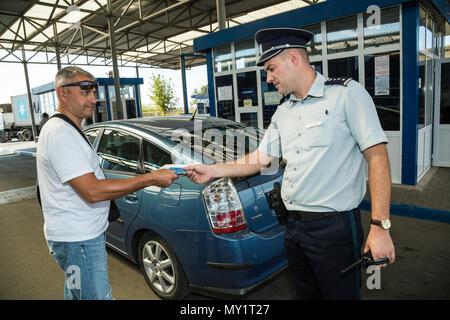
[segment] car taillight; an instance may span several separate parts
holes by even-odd
[[[212,227],[214,233],[230,233],[245,229],[247,228],[247,225],[244,212],[237,191],[232,182],[229,178],[224,178],[213,182],[204,188],[202,195],[206,205],[207,213],[211,223]]]

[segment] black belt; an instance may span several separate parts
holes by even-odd
[[[334,215],[346,212],[348,212],[349,211],[337,212],[315,212],[297,211],[291,210],[293,211],[288,211],[289,216],[293,218],[294,219],[301,221],[309,221],[313,220],[320,219]]]

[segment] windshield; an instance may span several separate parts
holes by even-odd
[[[257,129],[252,127],[248,127],[238,124],[229,124],[220,126],[208,128],[200,128],[190,131],[183,129],[174,130],[169,140],[179,143],[178,148],[180,152],[188,152],[192,155],[191,151],[195,151],[194,157],[198,162],[213,163],[222,163],[236,160],[241,157],[256,150],[264,135],[264,130]],[[202,155],[203,161],[197,158]]]

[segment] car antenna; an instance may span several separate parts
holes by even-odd
[[[195,117],[196,114],[198,109],[198,104],[197,107],[194,112],[192,118],[191,117],[190,121],[194,121]],[[207,88],[208,90],[208,85],[206,85],[203,91],[202,95],[205,95]]]
[[[193,121],[195,117],[195,115],[198,109],[198,105],[194,112],[192,118],[191,117],[190,121]]]

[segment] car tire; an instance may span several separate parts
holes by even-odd
[[[188,282],[182,267],[174,252],[170,247],[167,242],[157,235],[151,232],[146,232],[140,239],[138,247],[138,256],[140,268],[148,284],[151,288],[161,299],[172,300],[177,300],[185,298],[190,292]]]

